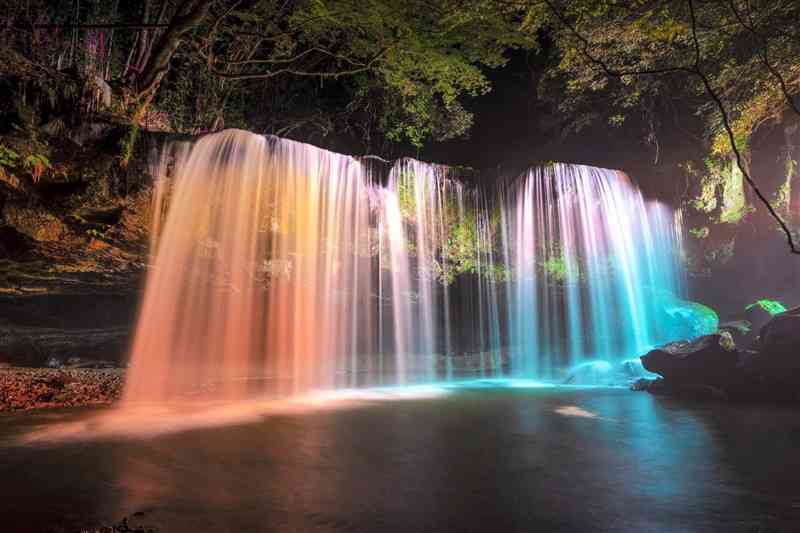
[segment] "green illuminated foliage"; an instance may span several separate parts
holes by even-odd
[[[547,276],[549,280],[561,284],[570,282],[581,281],[583,278],[583,273],[579,265],[578,257],[563,250],[560,246],[556,246],[554,249],[549,251],[546,259],[539,264],[541,271]]]
[[[400,176],[397,183],[397,191],[399,207],[401,214],[406,218],[410,218],[416,216],[417,205],[416,198],[416,185],[417,181],[415,175],[410,171],[404,171]]]
[[[722,190],[723,189],[722,195],[723,199],[720,217],[720,222],[731,223],[735,223],[740,221],[745,214],[746,206],[743,185],[743,177],[741,172],[735,165],[731,164],[729,174],[723,178]]]
[[[20,159],[20,155],[14,150],[4,145],[0,144],[0,167],[4,167],[10,169],[14,168],[18,163]]]
[[[761,299],[747,306],[745,310],[749,310],[753,308],[758,307],[762,309],[771,315],[775,315],[786,311],[787,310],[784,305],[780,302],[775,300],[767,299]]]
[[[48,158],[42,154],[29,154],[23,161],[23,166],[30,174],[34,182],[38,182],[44,173],[46,171],[51,168],[51,164]]]
[[[695,111],[704,126],[707,153],[726,159],[732,154],[729,137],[723,126],[719,110],[707,87],[712,88],[726,109],[735,144],[746,159],[752,135],[758,128],[779,118],[787,109],[787,99],[800,93],[800,42],[796,37],[796,22],[800,17],[800,5],[796,2],[776,2],[736,0],[720,2],[674,2],[586,0],[549,0],[545,2],[531,2],[526,20],[529,30],[547,31],[558,60],[557,71],[548,73],[549,95],[570,121],[570,129],[578,131],[589,123],[603,121],[619,124],[627,117],[640,117],[644,112],[650,131],[649,141],[657,150],[659,130],[667,126],[656,118],[660,110],[687,107]]]
[[[548,259],[541,264],[542,269],[549,277],[551,279],[562,283],[566,281],[569,273],[567,263],[563,256],[553,257]]]

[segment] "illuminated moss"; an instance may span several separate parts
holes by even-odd
[[[415,185],[416,181],[413,172],[403,172],[398,181],[397,186],[398,201],[401,214],[405,217],[413,217],[416,213],[416,192]]]
[[[791,192],[791,185],[790,180],[788,180],[781,184],[776,192],[776,198],[774,204],[775,208],[785,211],[788,211],[789,207]]]
[[[563,251],[557,247],[548,253],[548,258],[538,264],[543,272],[551,281],[558,283],[563,283],[573,281],[580,281],[582,273],[579,268],[577,258]]]
[[[743,175],[737,166],[731,163],[731,171],[723,178],[722,189],[722,205],[720,217],[720,221],[726,223],[734,223],[738,222],[743,218],[746,208],[746,204],[743,186]]]
[[[791,209],[791,200],[792,190],[791,186],[792,182],[795,177],[797,168],[797,161],[787,156],[785,163],[785,179],[776,192],[774,203],[775,208],[783,212],[783,215],[787,218],[791,220],[792,216]]]
[[[716,211],[718,215],[717,221],[723,223],[737,223],[745,216],[749,209],[744,192],[744,182],[742,172],[729,158],[711,157],[705,160],[705,172],[699,173],[689,166],[685,166],[685,170],[689,175],[698,179],[700,186],[699,194],[691,201],[692,206],[698,211],[711,214]],[[705,237],[694,235],[699,238]]]
[[[787,310],[784,305],[780,302],[775,300],[767,299],[761,299],[747,306],[745,310],[749,310],[758,306],[772,316],[786,311]]]
[[[715,194],[716,190],[716,183],[704,178],[701,184],[701,190],[700,195],[693,200],[692,204],[698,211],[702,211],[707,213],[713,211],[717,206],[717,199]]]
[[[703,333],[700,334],[708,334],[716,331],[719,324],[719,318],[717,312],[712,308],[697,302],[686,302],[695,314],[696,318],[696,328]]]
[[[568,271],[566,259],[562,256],[547,259],[542,264],[542,268],[547,275],[552,279],[559,282],[563,282],[567,280],[568,276]]]

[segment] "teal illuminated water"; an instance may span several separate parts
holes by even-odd
[[[660,204],[646,201],[624,173],[616,171],[578,165],[555,164],[535,169],[510,183],[502,203],[504,223],[503,239],[504,261],[513,274],[508,281],[508,338],[512,376],[558,377],[563,370],[590,361],[614,363],[645,353],[654,346],[678,338],[666,310],[683,290],[679,254],[679,235],[672,211]]]

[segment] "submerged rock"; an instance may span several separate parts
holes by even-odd
[[[659,379],[638,378],[630,384],[630,390],[635,391],[646,391],[650,389]]]
[[[653,376],[644,369],[639,359],[631,359],[618,362],[610,362],[602,360],[589,361],[576,365],[569,370],[566,377],[561,383],[571,385],[602,386],[631,386],[641,379]]]

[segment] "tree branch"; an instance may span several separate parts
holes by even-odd
[[[776,79],[780,87],[786,101],[789,106],[796,114],[800,115],[800,109],[795,102],[793,97],[790,94],[785,79],[777,69],[770,63],[768,55],[768,48],[769,44],[767,38],[755,30],[753,26],[744,21],[735,4],[735,0],[730,0],[730,7],[739,23],[743,27],[759,40],[762,44],[760,57],[763,63],[772,76]]]
[[[256,73],[231,73],[220,70],[211,62],[208,63],[209,68],[212,73],[222,78],[236,80],[267,79],[286,74],[302,77],[335,78],[352,75],[371,70],[376,63],[381,60],[388,48],[378,53],[360,67],[345,70],[331,71],[305,71],[287,67],[272,71]]]
[[[696,31],[696,15],[693,0],[687,0],[691,18],[692,39],[695,50],[695,58],[694,73],[700,78],[707,93],[714,102],[720,113],[723,125],[728,137],[729,143],[735,157],[738,168],[751,188],[778,224],[785,235],[791,253],[800,255],[800,249],[795,242],[792,232],[754,181],[745,167],[742,156],[738,148],[727,111],[719,96],[713,88],[708,78],[701,69],[700,64],[701,53]]]
[[[691,34],[694,52],[694,64],[690,67],[681,65],[656,69],[646,69],[626,71],[615,70],[600,59],[590,54],[591,42],[574,27],[560,10],[554,6],[552,0],[543,0],[549,9],[564,27],[568,29],[582,44],[581,51],[582,55],[593,64],[597,66],[608,76],[613,77],[651,75],[655,75],[678,72],[683,72],[696,76],[700,79],[707,94],[713,101],[719,112],[722,119],[723,126],[727,134],[730,146],[735,156],[737,166],[748,184],[760,201],[767,209],[770,215],[778,224],[785,236],[791,253],[800,255],[800,250],[790,229],[780,216],[754,181],[747,170],[742,156],[738,148],[728,114],[723,103],[700,66],[702,57],[697,32],[697,23],[693,0],[687,0],[691,18]]]
[[[178,7],[176,12],[167,29],[159,38],[155,47],[155,53],[151,55],[144,67],[139,82],[139,94],[149,94],[154,91],[169,68],[170,61],[185,35],[201,23],[208,13],[213,0],[183,0]]]
[[[144,23],[93,23],[91,24],[32,24],[28,27],[35,29],[131,29],[138,30],[143,29],[166,28],[170,25],[155,23],[150,24]],[[19,27],[16,29],[25,29]]]

